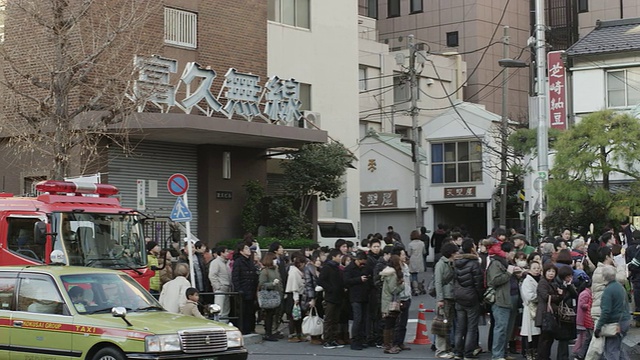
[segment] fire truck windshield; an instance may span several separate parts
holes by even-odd
[[[116,269],[134,269],[146,267],[147,261],[142,234],[142,228],[137,215],[133,214],[103,214],[79,212],[71,213],[54,213],[52,226],[57,234],[53,247],[64,252],[68,265],[87,266]]]

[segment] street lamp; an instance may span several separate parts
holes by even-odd
[[[508,89],[507,85],[508,77],[508,68],[521,68],[529,66],[523,61],[509,58],[509,45],[508,26],[504,26],[504,33],[503,40],[504,48],[503,52],[504,58],[498,61],[499,65],[504,68],[503,72],[502,91],[502,103],[501,126],[501,165],[500,169],[501,173],[500,188],[501,188],[500,213],[499,226],[506,228],[507,189],[507,139],[508,127],[507,104],[507,99]]]

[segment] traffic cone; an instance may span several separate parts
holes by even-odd
[[[418,311],[418,319],[415,339],[410,343],[414,344],[425,345],[430,345],[431,342],[427,334],[427,326],[424,307],[422,303],[420,303]]]

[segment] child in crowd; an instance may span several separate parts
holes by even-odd
[[[573,357],[580,360],[584,359],[592,338],[594,327],[593,319],[591,315],[592,297],[592,292],[590,287],[590,283],[588,283],[587,287],[579,294],[576,321],[576,325],[578,334],[576,342],[573,349]]]
[[[191,287],[186,290],[186,294],[187,300],[185,305],[181,308],[180,313],[184,315],[194,316],[195,317],[205,319],[203,315],[200,312],[198,308],[199,296],[199,291],[195,288]]]

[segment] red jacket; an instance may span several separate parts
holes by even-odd
[[[593,319],[591,315],[592,297],[592,293],[590,288],[585,288],[580,294],[578,300],[578,306],[576,320],[576,325],[581,325],[588,329],[594,330],[594,323]]]

